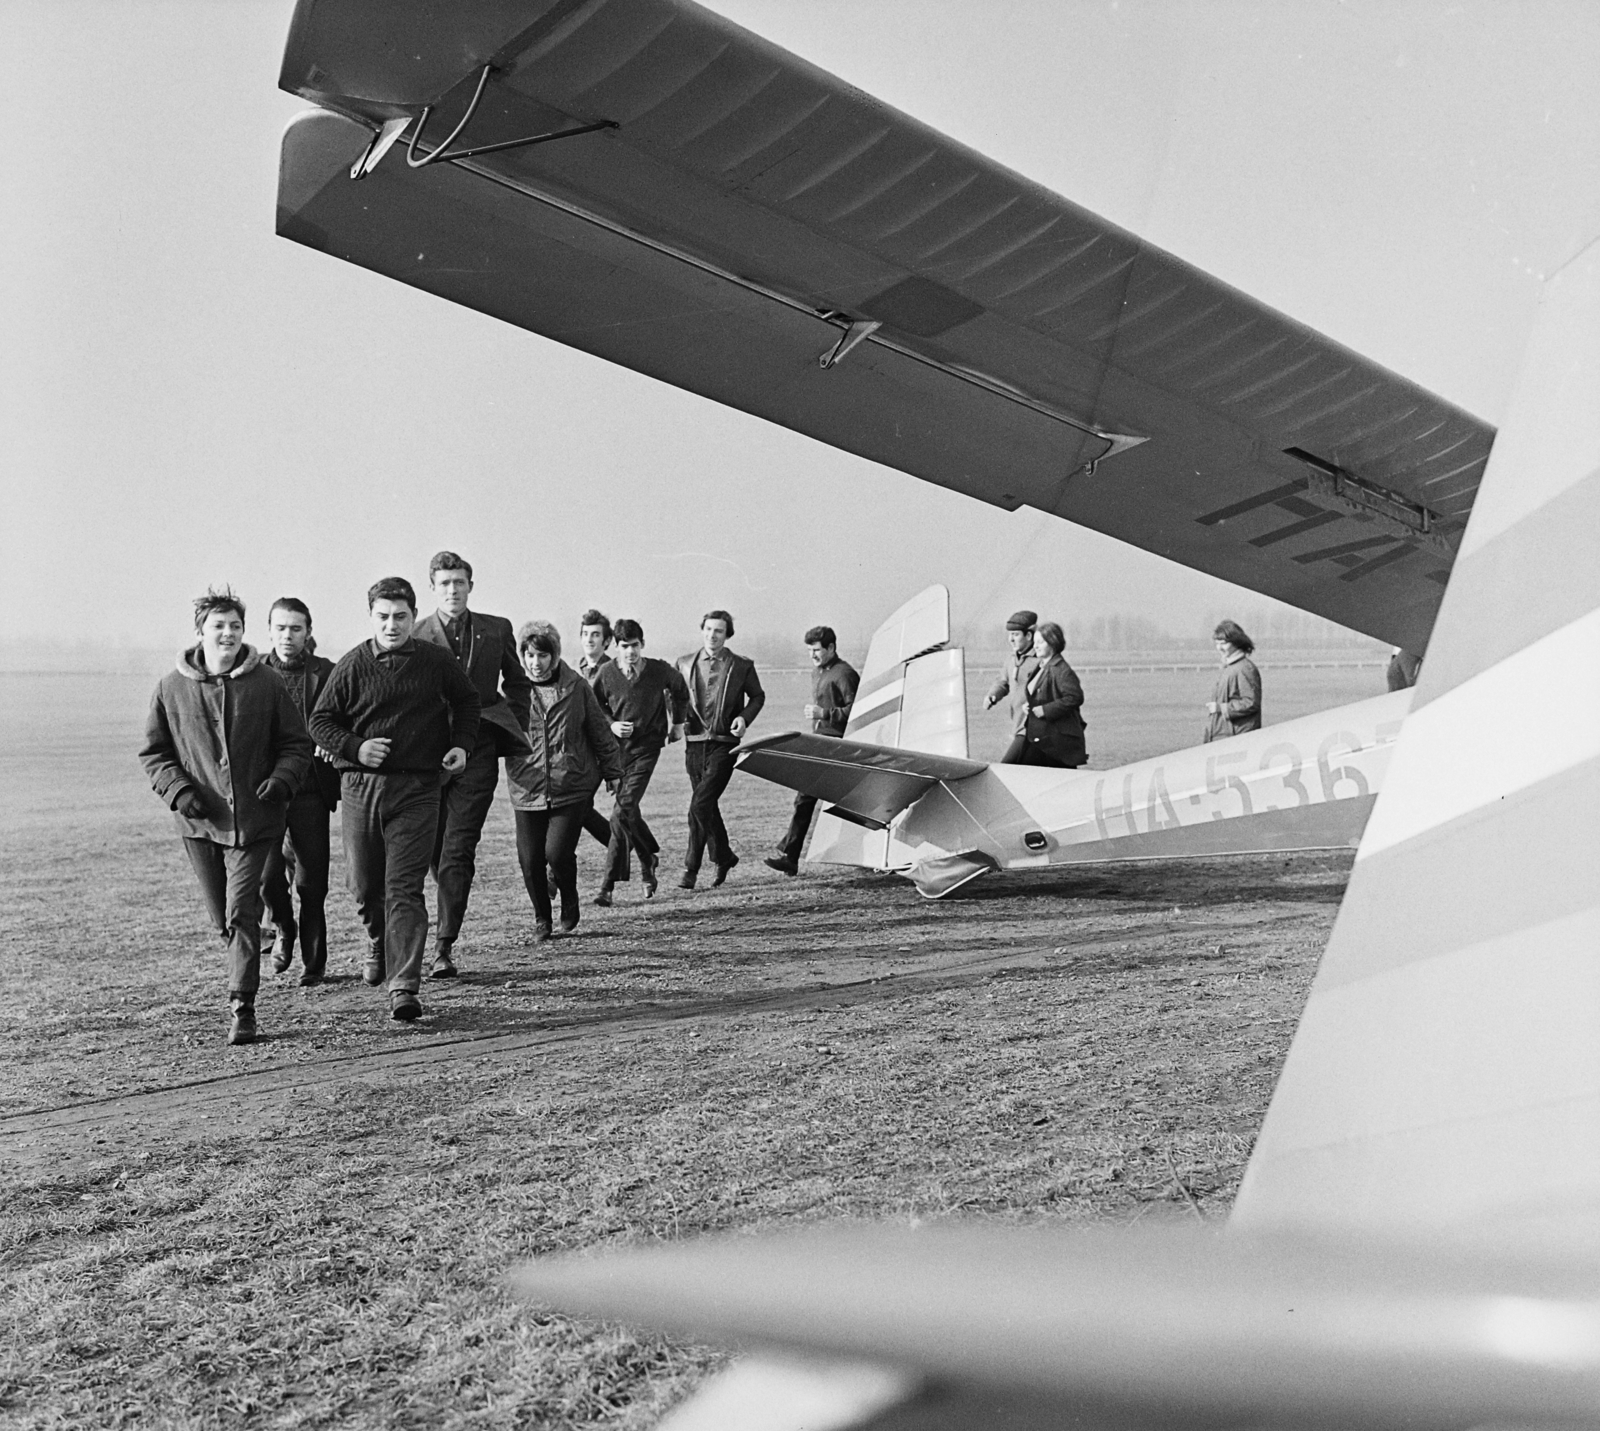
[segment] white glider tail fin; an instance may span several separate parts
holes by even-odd
[[[1600,475],[1600,243],[1594,243],[1550,280],[1509,418],[1496,444],[1386,780],[1363,838],[1351,882],[1239,1196],[1234,1223],[1245,1230],[1311,1227],[1368,1233],[1550,1238],[1567,1248],[1600,1246],[1600,794]]]
[[[845,737],[873,745],[965,760],[968,754],[968,739],[964,655],[960,649],[947,649],[950,633],[948,588],[936,583],[908,600],[879,626],[870,644]],[[825,812],[819,816],[807,859],[884,869],[896,867],[891,831],[865,829]]]

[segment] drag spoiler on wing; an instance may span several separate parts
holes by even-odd
[[[872,828],[883,828],[925,794],[943,782],[964,780],[985,772],[988,766],[971,760],[898,749],[844,738],[789,732],[766,737],[741,745],[738,755],[739,769],[830,803],[834,813]]]

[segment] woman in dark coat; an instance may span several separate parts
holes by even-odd
[[[1059,624],[1045,621],[1036,628],[1034,653],[1041,665],[1027,683],[1027,712],[1024,730],[1025,748],[1021,764],[1076,768],[1086,763],[1085,723],[1080,712],[1084,697],[1080,679],[1063,658],[1064,634]]]
[[[610,785],[622,779],[619,747],[591,686],[560,659],[561,644],[558,630],[546,621],[525,622],[518,634],[517,650],[532,684],[528,737],[532,755],[507,764],[519,862],[535,913],[535,936],[540,942],[552,936],[552,903],[546,867],[553,872],[560,898],[561,931],[570,933],[580,921],[575,849],[602,778]]]
[[[1261,728],[1262,722],[1262,684],[1259,672],[1249,657],[1255,648],[1253,642],[1237,623],[1225,619],[1214,629],[1214,641],[1223,667],[1210,701],[1206,707],[1208,721],[1204,739],[1205,743]]]

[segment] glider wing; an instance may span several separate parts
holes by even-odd
[[[326,110],[293,123],[284,140],[277,230],[291,239],[1007,510],[1031,505],[1419,652],[1427,639],[1494,434],[1489,425],[688,0],[299,0],[279,82]]]

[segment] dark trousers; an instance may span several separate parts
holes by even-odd
[[[285,837],[271,845],[262,877],[261,891],[272,921],[282,930],[297,926],[304,969],[308,974],[322,974],[326,968],[327,942],[325,909],[330,863],[330,821],[328,808],[319,795],[312,793],[297,796],[288,807]],[[299,898],[299,916],[297,921],[290,891],[291,882]]]
[[[617,786],[610,827],[608,882],[622,882],[630,879],[630,849],[639,856],[642,869],[657,863],[661,847],[642,816],[640,805],[661,753],[660,745],[641,748],[622,742],[623,777]]]
[[[344,773],[342,779],[343,809],[341,819],[349,885],[370,942],[384,951],[389,990],[416,993],[419,988],[429,922],[423,890],[437,826],[440,794],[438,775]]]
[[[549,874],[553,872],[561,904],[562,923],[575,926],[579,916],[576,858],[577,841],[585,827],[585,816],[592,812],[592,800],[586,799],[577,803],[540,811],[514,810],[517,853],[526,888],[534,908],[536,923],[548,929],[553,921]]]
[[[1024,734],[1015,734],[1002,756],[999,763],[1006,764],[1026,764],[1028,745]]]
[[[225,846],[207,839],[184,837],[184,845],[199,882],[203,901],[213,926],[227,944],[230,995],[253,999],[259,987],[261,900],[260,888],[265,862],[279,837],[271,837],[240,846]]]
[[[588,812],[583,821],[582,828],[596,841],[609,849],[611,837],[611,822],[595,808],[591,799]]]
[[[686,871],[697,872],[706,853],[718,867],[730,864],[732,851],[718,804],[734,773],[734,749],[732,745],[706,741],[690,741],[686,748],[686,767],[691,785],[691,796],[688,814],[688,844],[685,865]]]
[[[803,794],[796,794],[791,821],[778,847],[780,855],[794,865],[799,862],[817,803],[817,798]]]
[[[471,754],[465,768],[442,784],[431,866],[437,885],[437,942],[448,946],[459,936],[475,874],[475,854],[498,782],[499,759],[494,741],[486,740]]]

